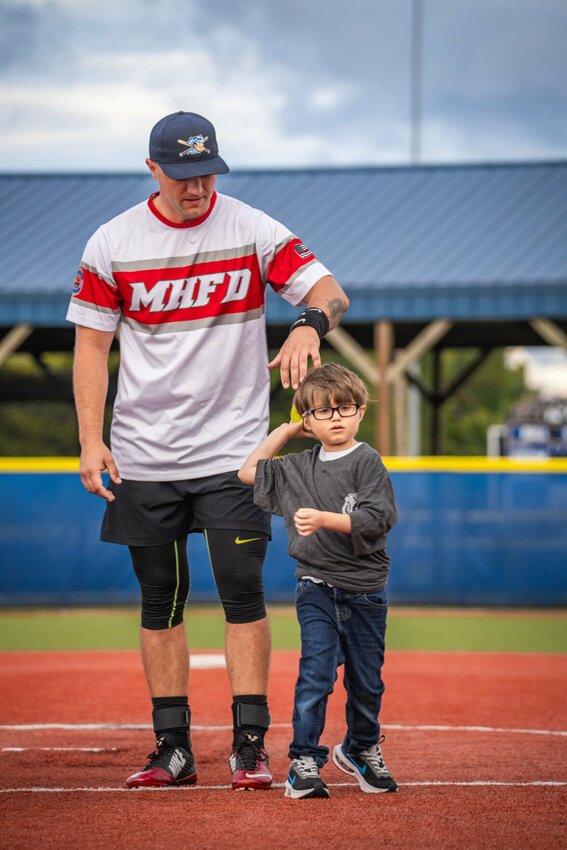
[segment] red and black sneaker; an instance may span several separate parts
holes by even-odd
[[[148,762],[142,770],[130,776],[126,781],[126,785],[131,788],[144,787],[163,787],[175,785],[191,785],[197,781],[197,772],[192,751],[177,746],[174,737],[168,734],[163,734],[156,740],[156,750],[148,755]]]
[[[230,757],[229,762],[232,773],[232,790],[268,790],[272,784],[272,776],[270,771],[268,755],[263,746],[263,740],[259,735],[249,732],[245,732],[240,735]]]

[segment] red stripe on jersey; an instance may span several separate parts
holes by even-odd
[[[122,303],[122,299],[119,290],[111,286],[95,272],[81,265],[82,277],[82,284],[76,293],[73,294],[72,302],[78,302],[83,301],[97,306],[114,310],[120,309]]]
[[[131,271],[117,271],[113,273],[120,290],[124,315],[142,323],[154,325],[175,322],[184,322],[229,314],[243,313],[262,307],[265,299],[265,292],[261,277],[257,256],[253,254],[245,257],[198,263],[185,267]]]
[[[316,259],[315,255],[296,237],[285,244],[275,255],[268,267],[268,271],[267,278],[273,289],[277,291],[287,284],[296,271]]]

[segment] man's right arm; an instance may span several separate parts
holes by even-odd
[[[77,325],[74,361],[73,378],[75,402],[79,426],[79,439],[81,447],[80,472],[81,480],[86,489],[112,503],[116,497],[104,486],[101,473],[107,470],[113,482],[117,484],[121,483],[118,469],[110,450],[103,442],[103,433],[104,411],[108,387],[108,356],[115,332],[102,331]]]

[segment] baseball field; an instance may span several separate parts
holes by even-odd
[[[283,794],[298,651],[298,631],[292,607],[271,607],[274,648],[269,697],[273,724],[267,739],[276,787],[267,792],[231,792],[227,760],[230,743],[230,699],[222,649],[223,622],[217,606],[193,607],[187,619],[194,660],[190,685],[194,748],[199,770],[198,785],[181,789],[127,791],[123,781],[152,747],[148,696],[137,649],[137,614],[133,609],[17,610],[0,613],[0,687],[3,695],[0,720],[2,847],[27,849],[40,843],[44,848],[193,848],[200,850],[249,847],[378,848],[561,848],[567,842],[567,614],[561,610],[391,609],[383,710],[384,755],[400,789],[397,794],[367,795],[330,764],[322,770],[331,792],[330,800],[289,800]],[[345,696],[340,679],[330,700],[323,743],[331,746],[342,739]]]

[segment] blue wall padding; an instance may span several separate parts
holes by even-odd
[[[567,603],[567,474],[530,472],[392,472],[401,517],[389,540],[392,564],[389,594],[391,601],[400,603],[486,605],[563,605]],[[137,602],[138,591],[126,547],[99,542],[99,527],[105,504],[82,488],[78,475],[67,473],[4,473],[0,475],[0,604],[75,604]],[[273,517],[273,539],[268,550],[264,579],[268,601],[293,600],[294,564],[288,555],[285,530],[281,518]],[[216,594],[203,535],[192,535],[189,546],[193,600],[215,600]]]

